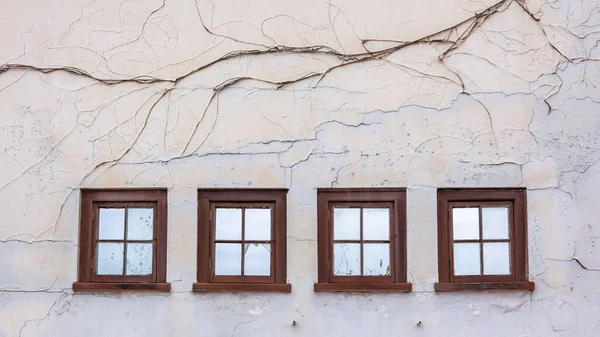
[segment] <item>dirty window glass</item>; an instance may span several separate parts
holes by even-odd
[[[136,207],[108,208],[99,207],[98,212],[98,229],[95,259],[96,275],[112,275],[143,276],[152,274],[153,268],[154,208]]]
[[[390,225],[390,208],[350,207],[341,207],[333,207],[333,266],[332,270],[334,276],[391,276]]]

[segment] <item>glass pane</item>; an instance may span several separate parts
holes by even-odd
[[[363,208],[363,240],[389,240],[390,228],[390,213],[388,208]]]
[[[151,208],[128,208],[127,235],[127,240],[153,240],[153,216],[154,210]]]
[[[270,240],[271,236],[271,209],[245,209],[245,240]]]
[[[127,243],[127,252],[126,275],[148,275],[152,274],[152,262],[153,244],[149,243]]]
[[[105,243],[99,242],[97,249],[97,266],[96,271],[97,275],[123,275],[124,243]]]
[[[509,243],[483,243],[484,275],[510,275],[510,262]]]
[[[334,208],[334,240],[360,240],[360,208]]]
[[[99,229],[98,238],[101,240],[124,240],[124,224],[125,210],[121,208],[99,208]]]
[[[257,275],[266,276],[270,275],[270,259],[271,255],[270,248],[270,244],[251,244],[244,244],[244,275]]]
[[[241,222],[242,217],[241,208],[216,208],[216,233],[215,238],[218,240],[241,240]]]
[[[509,239],[509,233],[508,207],[494,207],[492,208],[482,208],[482,215],[483,239]]]
[[[390,275],[391,271],[390,262],[390,253],[389,244],[364,244],[363,251],[364,256],[363,259],[363,275],[367,276],[372,275],[378,276],[379,275]]]
[[[341,244],[334,244],[334,270],[333,274],[343,276],[360,275],[360,244],[352,244],[345,243]]]
[[[453,208],[453,236],[454,240],[475,239],[479,239],[479,208]]]
[[[480,248],[479,243],[454,243],[454,275],[480,275]]]
[[[241,275],[241,252],[242,246],[241,244],[221,243],[217,243],[215,246],[215,275]]]

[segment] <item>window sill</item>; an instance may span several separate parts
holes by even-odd
[[[171,291],[171,283],[95,283],[79,282],[75,282],[72,287],[74,292],[83,291],[93,292],[96,291],[146,291],[167,292]]]
[[[284,284],[277,284],[271,283],[267,284],[255,283],[194,283],[192,290],[195,292],[274,292],[291,293],[291,284],[288,283]]]
[[[317,292],[412,292],[412,283],[314,283],[314,291]]]
[[[499,290],[520,290],[533,291],[536,285],[532,282],[483,282],[481,283],[437,283],[433,286],[436,292],[472,291]]]

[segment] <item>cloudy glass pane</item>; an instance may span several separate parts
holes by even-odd
[[[363,240],[389,240],[390,228],[390,213],[388,208],[363,208]]]
[[[345,276],[360,275],[360,244],[355,244],[341,243],[339,244],[334,244],[334,275]]]
[[[271,264],[270,263],[271,253],[271,249],[270,244],[265,244],[254,243],[250,244],[244,244],[244,275],[265,276],[270,275]]]
[[[452,208],[453,228],[453,236],[454,240],[479,239],[479,208]]]
[[[152,263],[153,243],[127,243],[127,252],[126,275],[148,275],[152,274]]]
[[[242,222],[242,208],[216,208],[216,234],[215,236],[217,240],[241,240]]]
[[[127,240],[153,240],[153,220],[154,210],[151,208],[128,208],[127,233]]]
[[[360,240],[360,208],[334,208],[334,240]]]
[[[483,243],[484,275],[510,275],[510,262],[509,243],[505,242],[498,243]]]
[[[223,243],[217,243],[215,246],[215,275],[241,275],[241,252],[242,246],[241,244]]]
[[[454,275],[480,275],[480,248],[479,243],[454,243]]]
[[[125,210],[122,208],[99,208],[99,219],[98,238],[101,240],[123,240],[124,236]]]
[[[97,245],[97,260],[96,271],[97,275],[123,275],[124,243],[107,243],[99,242]]]
[[[482,215],[483,239],[509,239],[509,234],[508,207],[487,207],[482,209]]]
[[[368,276],[372,275],[375,276],[386,275],[390,275],[391,271],[390,262],[390,253],[389,244],[369,244],[365,243],[363,249],[364,258],[363,263],[363,275]]]
[[[245,211],[245,240],[270,240],[271,236],[271,209],[266,209],[247,208]]]

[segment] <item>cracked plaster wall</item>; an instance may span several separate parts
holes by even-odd
[[[600,336],[600,254],[596,246],[600,232],[600,45],[600,0],[410,1],[311,0],[290,2],[222,0],[74,1],[3,1],[0,10],[0,336],[429,336]],[[408,294],[315,294],[311,288],[316,279],[316,187],[408,186],[408,268],[414,291]],[[195,280],[196,187],[288,187],[288,278],[293,287],[292,294],[192,294],[191,285]],[[161,186],[169,188],[168,278],[174,290],[169,294],[73,294],[70,284],[76,279],[79,187]],[[524,186],[528,188],[529,271],[535,292],[433,293],[437,278],[436,187]]]

